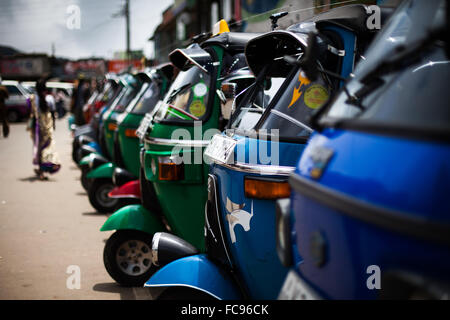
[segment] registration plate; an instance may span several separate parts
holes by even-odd
[[[278,300],[317,300],[321,298],[314,292],[312,288],[301,279],[293,269],[287,275],[279,295]]]
[[[143,139],[148,129],[148,128],[152,121],[153,117],[152,115],[148,113],[145,116],[141,121],[141,122],[136,132],[136,136],[137,135],[139,139]]]
[[[232,157],[237,141],[231,138],[221,135],[214,135],[207,147],[205,151],[205,155],[211,159],[223,163],[231,163]]]

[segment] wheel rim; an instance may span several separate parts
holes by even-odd
[[[102,206],[105,207],[114,207],[116,204],[118,200],[114,198],[111,198],[108,196],[109,192],[113,190],[114,186],[109,184],[104,184],[106,185],[103,185],[97,190],[96,195],[97,202]]]
[[[118,249],[116,255],[116,260],[119,267],[121,271],[128,275],[133,276],[137,276],[141,275],[145,273],[151,268],[152,264],[152,256],[150,248],[145,242],[138,240],[128,240],[121,245]]]
[[[9,122],[17,122],[19,118],[18,114],[16,113],[18,112],[12,111],[8,113],[7,116]]]

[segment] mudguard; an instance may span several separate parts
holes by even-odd
[[[115,166],[113,163],[109,162],[102,165],[92,170],[87,174],[87,178],[91,179],[106,178],[112,178],[112,176]]]
[[[109,197],[114,198],[131,198],[140,199],[141,197],[141,193],[139,180],[135,180],[126,183],[118,187],[115,187],[108,195]]]
[[[100,145],[96,142],[89,142],[89,143],[81,145],[80,148],[81,149],[83,149],[83,152],[86,154],[94,152],[99,153],[101,153],[101,149]]]
[[[141,205],[128,205],[118,210],[108,218],[99,231],[121,230],[128,229],[142,231],[151,234],[158,232],[165,231],[165,228],[161,221],[152,213],[147,210]]]
[[[164,287],[181,286],[193,288],[209,294],[215,298],[221,300],[239,300],[243,298],[234,280],[203,254],[199,254],[182,258],[174,261],[168,264],[159,270],[145,283],[144,287]]]
[[[85,165],[89,165],[90,161],[91,163],[91,158],[93,157],[95,153],[92,153],[82,158],[79,163],[80,166]]]

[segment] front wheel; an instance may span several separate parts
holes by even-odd
[[[89,167],[85,166],[82,166],[81,171],[81,175],[80,180],[83,188],[87,191],[89,190],[90,181],[91,180],[87,178],[87,174],[89,173]]]
[[[18,111],[13,110],[9,110],[7,114],[7,120],[12,123],[19,122],[20,118],[20,115]]]
[[[103,213],[113,212],[117,205],[118,199],[109,197],[108,194],[115,187],[111,179],[102,178],[98,178],[91,181],[89,185],[88,194],[90,203],[98,212]]]
[[[110,276],[117,282],[124,286],[131,286],[142,287],[145,283],[158,268],[152,264],[152,254],[151,250],[152,236],[144,232],[135,230],[119,230],[114,233],[107,241],[105,245],[103,258],[105,267]]]

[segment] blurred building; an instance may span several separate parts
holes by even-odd
[[[287,10],[289,14],[278,21],[279,28],[284,29],[293,24],[309,18],[314,15],[340,5],[350,4],[341,0],[224,0],[175,0],[162,14],[162,21],[148,40],[153,42],[154,54],[151,58],[157,63],[168,61],[168,54],[176,48],[188,45],[193,37],[199,34],[211,31],[214,24],[221,19],[226,19],[232,31],[251,32],[267,32],[271,30],[270,14]],[[358,3],[375,4],[381,0],[361,0],[350,3]]]

